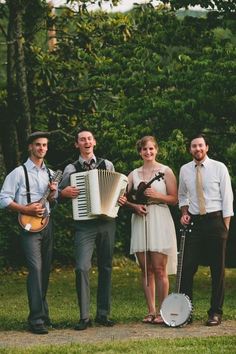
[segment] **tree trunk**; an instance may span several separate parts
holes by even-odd
[[[31,131],[31,117],[27,86],[26,68],[25,64],[24,47],[24,43],[22,19],[22,7],[20,3],[21,1],[17,1],[15,0],[16,6],[15,30],[16,40],[16,53],[15,51],[16,72],[17,90],[19,103],[20,115],[18,122],[18,134],[20,146],[24,149],[27,143],[27,138]]]
[[[22,15],[23,9],[20,0],[8,0],[6,3],[9,9],[9,14],[7,46],[7,105],[6,114],[1,118],[2,130],[1,128],[2,150],[7,173],[8,172],[21,163],[20,159],[22,151],[26,150],[27,138],[31,131],[31,119],[30,108],[27,89],[26,70],[24,52],[24,41],[22,25]]]
[[[2,145],[2,149],[6,170],[8,172],[12,170],[19,162],[19,154],[17,134],[16,123],[17,106],[16,93],[15,66],[15,51],[14,20],[15,16],[10,1],[8,5],[9,9],[9,18],[7,34],[7,104],[6,113],[1,119],[2,127],[1,131]]]

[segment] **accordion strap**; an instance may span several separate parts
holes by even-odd
[[[106,170],[106,167],[105,160],[101,158],[98,158],[96,164],[96,168]]]

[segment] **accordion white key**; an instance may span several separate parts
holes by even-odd
[[[118,213],[119,208],[118,201],[119,197],[125,193],[126,187],[129,179],[124,175],[117,172],[113,172],[105,170],[95,169],[88,171],[75,173],[71,174],[70,179],[71,185],[79,188],[80,192],[77,198],[72,199],[73,220],[88,220],[96,218],[99,216],[110,218],[116,218]]]

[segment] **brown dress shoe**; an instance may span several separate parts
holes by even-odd
[[[215,314],[211,314],[213,315],[209,315],[209,317],[206,323],[207,326],[217,326],[221,324],[221,315]]]

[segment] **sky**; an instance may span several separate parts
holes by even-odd
[[[133,3],[140,3],[138,4],[144,3],[149,1],[141,0],[121,0],[119,5],[115,7],[111,8],[109,3],[105,3],[103,4],[102,9],[108,11],[117,11],[124,12],[129,10],[133,7]],[[59,6],[61,4],[65,3],[65,1],[61,0],[52,0],[55,6]],[[95,10],[95,7],[91,7],[91,6],[88,8],[94,8]],[[156,3],[158,2],[157,0]]]

